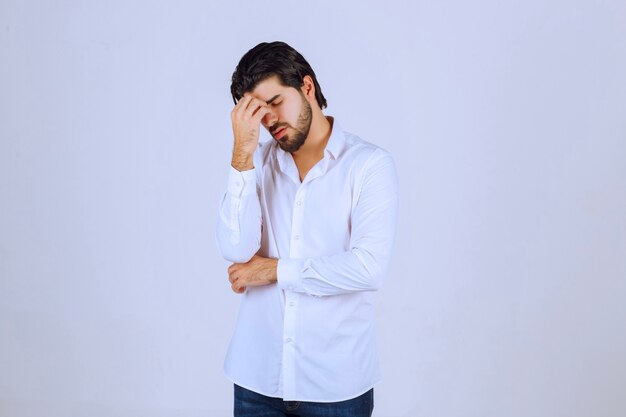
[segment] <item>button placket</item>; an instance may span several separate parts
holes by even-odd
[[[289,290],[285,292],[286,304],[284,317],[283,338],[283,367],[282,371],[283,379],[283,394],[286,396],[295,396],[295,374],[297,355],[296,323],[299,294]],[[306,184],[301,184],[296,193],[292,208],[292,221],[290,251],[290,258],[297,259],[301,257],[301,246],[303,239],[303,230],[304,224],[303,211],[306,192]]]
[[[293,209],[292,222],[291,245],[291,258],[299,258],[300,249],[299,245],[302,238],[303,215],[303,211],[307,184],[301,184],[295,196]]]
[[[283,375],[285,379],[285,383],[283,386],[283,393],[287,396],[295,396],[295,372],[297,359],[296,355],[297,353],[295,336],[296,326],[297,309],[295,300],[299,294],[292,292],[287,292],[286,297],[287,307],[285,311],[285,315],[283,339]]]

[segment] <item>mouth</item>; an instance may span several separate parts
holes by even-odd
[[[286,132],[286,127],[281,127],[272,132],[272,136],[277,140],[279,140]]]

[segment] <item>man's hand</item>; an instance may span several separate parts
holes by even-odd
[[[263,101],[252,97],[251,93],[246,93],[238,102],[231,113],[232,126],[234,135],[234,144],[232,162],[232,166],[239,171],[249,170],[254,168],[253,161],[253,155],[258,144],[260,132],[260,124],[262,119],[270,110],[268,105]]]
[[[240,294],[244,292],[247,286],[259,286],[272,284],[277,282],[277,267],[278,259],[268,258],[254,255],[252,259],[245,263],[234,263],[228,268],[229,280],[231,284],[232,290],[236,293]]]

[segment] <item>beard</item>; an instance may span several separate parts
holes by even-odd
[[[296,152],[304,143],[309,133],[312,121],[312,110],[310,105],[301,92],[302,104],[302,109],[300,113],[295,127],[288,125],[285,126],[294,130],[294,134],[287,133],[280,139],[277,141],[282,150],[286,152]]]

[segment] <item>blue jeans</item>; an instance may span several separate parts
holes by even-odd
[[[284,401],[280,398],[268,397],[234,384],[234,417],[371,417],[374,406],[374,395],[373,388],[359,396],[348,400],[328,403],[297,401]]]

